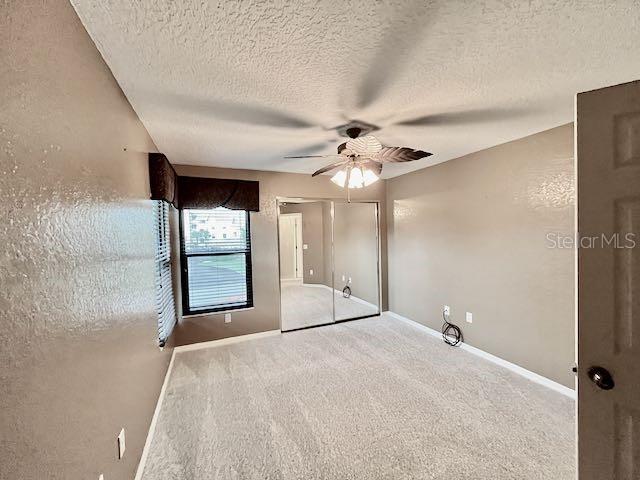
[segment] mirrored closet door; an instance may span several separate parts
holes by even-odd
[[[379,295],[378,226],[377,203],[346,203],[334,202],[334,238],[333,242],[334,258],[334,299],[335,321],[360,318],[379,314]]]
[[[278,199],[278,234],[281,303],[281,330],[287,331],[316,326],[379,314],[379,244],[377,203],[350,203],[319,199]]]
[[[292,199],[293,200],[279,202],[279,216],[278,220],[280,264],[281,322],[283,330],[293,330],[313,326],[333,323],[333,300],[331,260],[332,256],[331,238],[332,234],[332,202],[321,200],[314,200]]]

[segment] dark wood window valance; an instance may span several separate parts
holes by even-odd
[[[177,208],[178,206],[178,177],[173,167],[162,153],[149,153],[148,159],[149,167],[149,175],[151,195],[151,200],[164,200],[172,204]]]
[[[219,207],[224,207],[233,210],[259,211],[259,189],[258,182],[228,179],[217,179],[197,177],[179,176],[178,181],[180,196],[180,208],[186,208],[209,209]]]
[[[259,211],[259,182],[229,179],[219,179],[200,177],[179,176],[163,154],[149,154],[150,183],[152,199],[166,200],[181,209],[210,209],[220,207],[225,207],[232,210]]]

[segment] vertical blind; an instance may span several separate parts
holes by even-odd
[[[154,200],[154,215],[156,235],[155,279],[156,281],[156,307],[158,315],[158,322],[159,340],[160,346],[164,346],[165,342],[169,337],[176,323],[176,316],[173,292],[171,266],[170,232],[169,227],[169,203],[161,200]]]
[[[240,210],[232,210],[222,207],[211,209],[182,209],[183,302],[186,306],[186,313],[201,313],[249,307],[253,305],[252,294],[250,232],[248,211]]]

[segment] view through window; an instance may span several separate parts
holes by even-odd
[[[186,314],[200,313],[243,308],[252,306],[251,255],[248,211],[232,210],[220,207],[213,209],[204,210],[194,209],[185,209],[182,213],[183,300]]]

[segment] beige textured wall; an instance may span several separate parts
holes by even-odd
[[[547,233],[573,234],[575,199],[573,158],[573,126],[570,124],[392,179],[387,184],[389,263],[389,309],[436,329],[442,325],[441,311],[444,304],[451,306],[453,319],[464,331],[465,339],[469,344],[573,388],[574,378],[570,370],[574,360],[574,250],[548,248]],[[465,323],[465,311],[473,312],[473,324]]]
[[[67,0],[9,0],[0,7],[0,286],[0,479],[97,479],[100,472],[108,479],[133,479],[171,352],[157,349],[157,323],[154,308],[154,236],[145,153],[155,147],[128,103]],[[127,450],[123,460],[117,460],[116,437],[123,426],[127,434]]]
[[[251,230],[254,301],[255,308],[249,310],[232,313],[232,322],[225,325],[223,315],[205,315],[183,319],[177,328],[175,341],[179,344],[186,344],[275,329],[279,328],[279,314],[280,308],[277,243],[277,197],[334,198],[344,198],[345,191],[331,182],[328,176],[312,177],[308,175],[258,171],[228,169],[175,165],[178,174],[216,178],[234,178],[260,181],[260,212],[250,213]],[[385,213],[385,184],[380,181],[364,190],[354,192],[353,199],[368,200],[376,200],[381,202],[381,211]],[[383,285],[386,281],[386,241],[382,249],[382,271]],[[386,226],[383,215],[381,224],[383,239]],[[386,292],[383,288],[383,305],[386,300]],[[170,162],[178,160],[169,158]]]

